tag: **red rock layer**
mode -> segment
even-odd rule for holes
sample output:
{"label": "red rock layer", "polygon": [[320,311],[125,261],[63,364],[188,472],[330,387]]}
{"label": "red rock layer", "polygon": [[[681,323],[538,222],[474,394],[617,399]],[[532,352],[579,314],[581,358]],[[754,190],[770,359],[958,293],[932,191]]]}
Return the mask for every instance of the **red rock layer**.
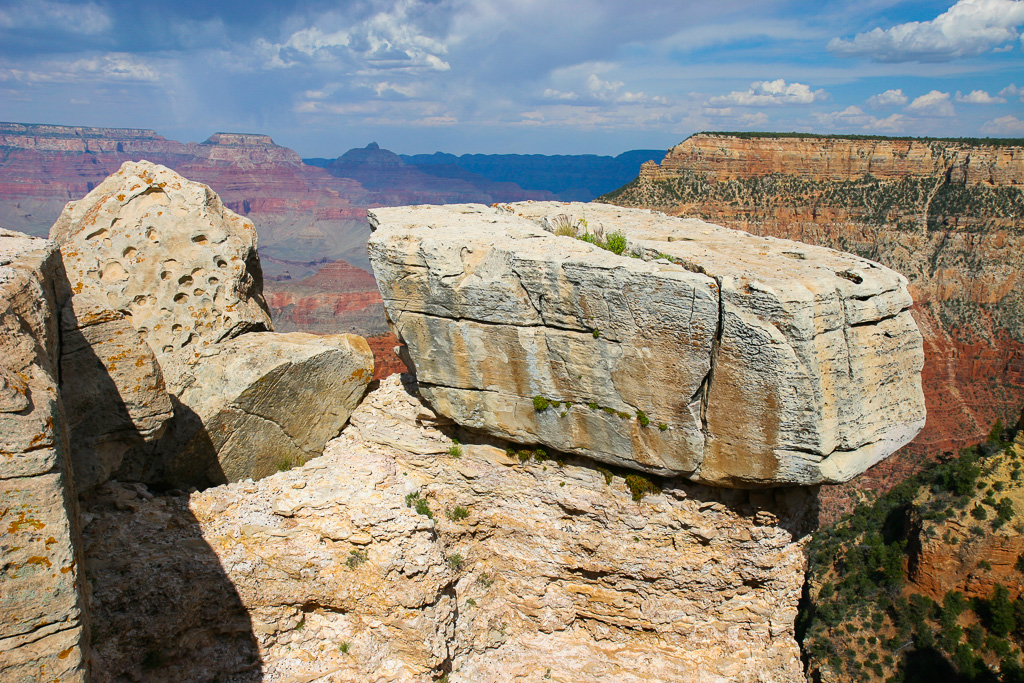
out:
{"label": "red rock layer", "polygon": [[1024,148],[1005,146],[982,146],[951,142],[936,145],[923,140],[866,140],[835,138],[742,138],[712,134],[693,135],[670,150],[661,165],[644,165],[644,173],[656,179],[670,177],[679,170],[713,174],[718,181],[776,174],[796,175],[808,180],[849,180],[868,174],[885,181],[912,176],[928,176],[948,173],[952,182],[966,180],[968,184],[1020,185],[1024,176]]}

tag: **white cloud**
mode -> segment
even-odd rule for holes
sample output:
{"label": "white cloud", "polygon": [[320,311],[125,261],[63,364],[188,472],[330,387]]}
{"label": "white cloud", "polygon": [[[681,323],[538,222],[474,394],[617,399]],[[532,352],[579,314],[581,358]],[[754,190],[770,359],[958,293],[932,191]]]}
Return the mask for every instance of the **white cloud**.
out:
{"label": "white cloud", "polygon": [[1009,115],[986,122],[981,128],[981,132],[990,135],[1004,136],[1008,135],[1013,136],[1020,135],[1024,135],[1024,120],[1019,120],[1015,116]]}
{"label": "white cloud", "polygon": [[573,91],[565,92],[550,88],[544,89],[543,96],[546,99],[566,101],[571,101],[579,99],[579,95]]}
{"label": "white cloud", "polygon": [[871,31],[858,34],[851,39],[833,38],[828,45],[828,49],[840,55],[866,57],[878,62],[898,62],[913,61],[932,62],[947,61],[961,57],[978,55],[1017,40],[1019,36],[1017,27],[1024,24],[1024,0],[960,0],[954,6],[931,21],[899,24],[888,29],[875,28]]}
{"label": "white cloud", "polygon": [[891,89],[884,92],[871,96],[866,102],[868,106],[877,109],[895,106],[901,106],[907,104],[909,99],[901,89]]}
{"label": "white cloud", "polygon": [[1014,84],[1010,84],[1010,85],[998,92],[998,96],[1005,98],[1019,97],[1024,102],[1024,88],[1019,88]]}
{"label": "white cloud", "polygon": [[852,106],[844,110],[828,113],[815,112],[812,116],[817,127],[834,130],[843,129],[848,131],[856,128],[871,132],[899,132],[904,130],[910,122],[910,118],[903,114],[893,114],[884,118],[878,118],[866,113],[858,107]]}
{"label": "white cloud", "polygon": [[159,68],[134,55],[125,53],[108,53],[78,59],[71,62],[51,61],[32,69],[0,68],[0,80],[14,80],[31,85],[46,83],[74,83],[89,82],[154,83],[161,80]]}
{"label": "white cloud", "polygon": [[31,2],[25,2],[6,8],[0,8],[0,29],[56,31],[86,35],[100,34],[108,30],[113,24],[111,18],[103,8],[91,2],[83,4],[66,4],[41,0]]}
{"label": "white cloud", "polygon": [[957,102],[973,104],[995,104],[1006,103],[1006,99],[1002,97],[994,97],[987,92],[982,90],[973,90],[968,95],[964,95],[958,90],[955,98]]}
{"label": "white cloud", "polygon": [[814,112],[812,116],[819,125],[830,128],[835,128],[843,126],[853,127],[854,126],[862,127],[876,119],[866,113],[857,106],[850,106],[843,110],[829,113]]}
{"label": "white cloud", "polygon": [[747,91],[734,91],[724,96],[717,96],[709,99],[709,104],[718,107],[738,106],[751,107],[778,105],[801,105],[810,104],[816,101],[827,99],[828,95],[825,90],[821,89],[812,91],[808,85],[794,82],[788,84],[782,78],[771,81],[759,81],[753,82]]}
{"label": "white cloud", "polygon": [[415,2],[404,0],[361,21],[345,22],[345,27],[335,31],[326,32],[317,25],[295,31],[282,43],[274,43],[261,38],[256,41],[256,50],[262,58],[264,68],[285,68],[316,64],[355,73],[389,71],[449,71],[451,65],[441,57],[449,52],[447,45],[441,40],[429,36],[413,14]]}
{"label": "white cloud", "polygon": [[928,116],[951,117],[955,115],[955,111],[951,102],[951,97],[949,93],[944,93],[937,90],[933,90],[916,98],[907,106],[907,110],[920,114]]}

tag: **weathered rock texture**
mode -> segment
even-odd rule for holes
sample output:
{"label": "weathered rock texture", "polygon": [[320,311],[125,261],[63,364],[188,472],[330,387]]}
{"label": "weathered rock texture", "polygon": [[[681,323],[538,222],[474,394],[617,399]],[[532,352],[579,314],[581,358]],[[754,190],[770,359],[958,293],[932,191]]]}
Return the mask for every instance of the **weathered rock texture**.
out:
{"label": "weathered rock texture", "polygon": [[73,493],[63,410],[58,392],[58,315],[67,291],[59,252],[53,243],[0,229],[0,528],[0,680],[25,683],[40,681],[85,681],[87,640],[81,581],[77,499]]}
{"label": "weathered rock texture", "polygon": [[62,353],[63,390],[68,394],[73,460],[79,493],[111,478],[172,485],[207,484],[267,475],[283,464],[302,462],[321,453],[325,442],[338,434],[373,374],[373,357],[363,338],[352,335],[321,336],[259,332],[270,328],[253,223],[228,210],[211,189],[150,162],[129,162],[80,201],[70,203],[51,231],[61,248],[74,296],[63,312],[63,332],[68,341]]}
{"label": "weathered rock texture", "polygon": [[128,162],[80,201],[69,203],[51,230],[51,238],[59,243],[74,293],[93,292],[105,298],[110,309],[126,312],[134,326],[157,353],[169,353],[188,346],[200,348],[248,331],[270,329],[270,319],[262,293],[262,278],[256,248],[256,233],[252,223],[226,208],[210,187],[189,181],[169,169],[149,162]]}
{"label": "weathered rock texture", "polygon": [[884,485],[914,471],[921,459],[956,450],[984,438],[996,419],[1014,417],[1024,401],[1024,163],[1024,149],[1016,146],[938,141],[755,137],[699,134],[671,149],[661,164],[647,164],[636,181],[602,199],[621,205],[659,209],[675,215],[693,216],[757,234],[788,238],[847,251],[875,260],[906,275],[916,305],[913,312],[923,334],[927,359],[923,378],[929,421],[914,443],[858,483],[858,487]]}
{"label": "weathered rock texture", "polygon": [[[165,438],[158,445],[159,458],[146,453],[121,467],[122,480],[171,482],[204,481],[216,483],[263,477],[320,455],[326,442],[337,435],[360,400],[373,373],[373,355],[364,339],[356,335],[330,335],[254,333],[205,348],[197,358],[187,349],[162,361],[169,390],[179,402],[178,417]],[[146,469],[157,462],[162,470],[154,472]]]}
{"label": "weathered rock texture", "polygon": [[[726,486],[805,484],[847,481],[909,441],[921,429],[925,415],[920,386],[921,338],[908,310],[911,303],[904,277],[861,258],[785,241],[748,236],[715,225],[598,205],[526,203],[496,208],[473,206],[378,208],[370,213],[376,231],[369,241],[370,256],[394,330],[405,343],[425,397],[441,413],[463,425],[522,443],[540,444],[614,464]],[[622,232],[634,257],[620,256],[569,236],[551,234],[559,215],[585,220],[593,232]]]}
{"label": "weathered rock texture", "polygon": [[92,293],[80,293],[65,304],[61,314],[61,392],[67,417],[76,490],[82,492],[107,480],[120,465],[125,452],[131,448],[156,441],[164,434],[166,424],[173,416],[173,407],[165,386],[160,366],[151,348],[123,313],[109,309],[105,300]]}
{"label": "weathered rock texture", "polygon": [[[803,681],[793,627],[804,567],[803,534],[813,520],[813,496],[806,490],[759,492],[717,490],[680,481],[665,482],[664,491],[635,503],[620,476],[606,475],[587,462],[521,461],[490,445],[463,445],[460,457],[445,455],[454,443],[434,426],[445,423],[415,397],[415,386],[391,377],[354,412],[351,427],[316,460],[261,480],[211,488],[185,499],[122,486],[87,500],[85,533],[98,627],[97,682],[146,673],[144,662],[162,663],[153,673],[179,680],[428,681],[447,673],[451,682],[495,683],[518,679],[572,682]],[[236,601],[208,588],[227,583],[236,587]],[[123,564],[111,560],[127,552],[139,561]]]}

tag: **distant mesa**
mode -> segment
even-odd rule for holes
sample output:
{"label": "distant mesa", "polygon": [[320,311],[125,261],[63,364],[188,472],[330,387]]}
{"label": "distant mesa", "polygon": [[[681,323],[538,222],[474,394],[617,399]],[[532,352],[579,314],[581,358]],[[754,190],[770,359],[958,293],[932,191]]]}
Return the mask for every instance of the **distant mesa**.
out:
{"label": "distant mesa", "polygon": [[215,133],[208,138],[203,144],[210,145],[233,146],[243,147],[264,146],[277,146],[273,141],[270,136],[261,134],[221,133]]}

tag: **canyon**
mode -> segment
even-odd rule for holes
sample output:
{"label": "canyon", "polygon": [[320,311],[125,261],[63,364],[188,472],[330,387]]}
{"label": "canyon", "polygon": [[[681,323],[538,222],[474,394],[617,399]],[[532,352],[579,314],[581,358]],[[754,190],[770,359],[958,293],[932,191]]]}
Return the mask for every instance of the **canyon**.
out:
{"label": "canyon", "polygon": [[[585,205],[593,225],[626,232],[637,259],[561,234],[530,213],[562,206],[537,204],[435,208],[440,232],[458,230],[467,216],[486,231],[503,222],[548,259],[566,249],[585,281],[604,329],[559,329],[578,317],[565,286],[540,259],[532,265],[536,280],[516,284],[479,243],[456,253],[440,244],[420,251],[449,283],[410,279],[400,297],[397,274],[400,234],[374,213],[376,266],[384,288],[383,304],[434,310],[456,303],[467,329],[429,343],[393,308],[403,359],[423,376],[393,374],[371,383],[373,356],[363,337],[275,331],[264,295],[254,224],[231,210],[210,188],[150,162],[127,162],[82,198],[67,204],[48,241],[9,231],[0,232],[0,385],[2,537],[0,544],[0,676],[7,680],[355,681],[505,681],[509,676],[560,681],[803,681],[795,624],[806,562],[803,550],[817,521],[818,481],[854,477],[886,452],[822,455],[824,478],[788,463],[769,479],[752,451],[726,454],[698,472],[583,448],[551,448],[552,436],[490,429],[501,413],[454,411],[428,368],[432,358],[462,358],[464,371],[495,387],[508,379],[482,356],[515,351],[515,342],[481,351],[472,302],[514,317],[529,295],[506,296],[524,285],[545,290],[540,310],[556,327],[533,326],[533,333],[601,346],[607,362],[574,390],[604,383],[626,392],[640,388],[612,368],[614,358],[643,361],[648,337],[667,349],[676,333],[634,307],[641,324],[614,313],[629,290],[648,298],[685,288],[693,294],[685,321],[694,347],[642,406],[666,425],[592,409],[592,414],[671,440],[690,435],[691,408],[665,396],[681,376],[707,388],[708,438],[725,440],[728,422],[717,415],[721,386],[737,390],[763,331],[779,355],[818,353],[825,383],[881,382],[894,388],[881,402],[858,405],[853,391],[843,410],[860,410],[861,424],[830,425],[835,415],[787,388],[805,381],[787,370],[751,381],[743,409],[776,423],[785,441],[820,437],[825,449],[875,437],[893,447],[921,421],[920,344],[902,277],[854,256],[738,234],[702,223]],[[758,249],[787,264],[796,248],[805,252],[805,268],[770,277]],[[831,292],[818,308],[794,293]],[[779,308],[762,319],[756,308],[772,300]],[[711,364],[720,369],[718,379],[699,380]],[[876,349],[876,332],[895,341]],[[522,354],[539,350],[521,338]]]}
{"label": "canyon", "polygon": [[754,234],[786,238],[847,251],[886,265],[906,276],[916,306],[911,310],[925,338],[924,388],[928,410],[928,423],[916,440],[882,465],[867,473],[858,487],[885,487],[918,470],[924,461],[954,452],[983,438],[998,417],[1012,424],[1024,403],[1024,215],[1024,148],[997,141],[957,141],[816,136],[808,134],[711,133],[694,135],[670,150],[661,163],[647,162],[636,180],[598,200],[625,206],[650,208],[681,216],[692,216]]}

